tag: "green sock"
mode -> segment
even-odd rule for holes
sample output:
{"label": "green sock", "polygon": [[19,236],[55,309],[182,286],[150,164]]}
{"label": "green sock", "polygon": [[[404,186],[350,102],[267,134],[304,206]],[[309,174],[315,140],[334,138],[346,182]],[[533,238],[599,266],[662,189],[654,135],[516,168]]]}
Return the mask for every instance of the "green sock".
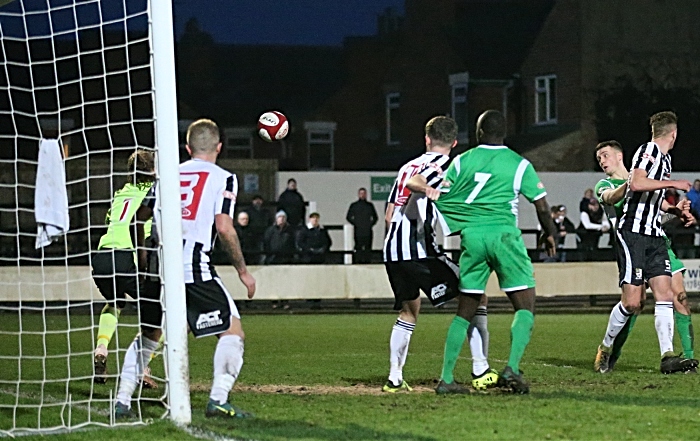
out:
{"label": "green sock", "polygon": [[694,358],[694,332],[690,315],[684,315],[674,310],[674,315],[676,327],[677,328],[683,350],[683,354],[685,358]]}
{"label": "green sock", "polygon": [[454,381],[453,372],[458,358],[467,335],[467,331],[469,326],[469,322],[463,318],[456,316],[449,327],[446,339],[443,366],[441,379],[447,383],[453,383]]}
{"label": "green sock", "polygon": [[619,359],[623,347],[629,335],[633,328],[637,318],[637,313],[628,318],[627,322],[621,330],[617,337],[614,340],[612,347],[611,355],[618,359]]}
{"label": "green sock", "polygon": [[100,316],[97,341],[96,346],[102,345],[108,347],[110,341],[116,329],[120,312],[119,309],[106,305],[103,309]]}
{"label": "green sock", "polygon": [[519,364],[526,348],[530,340],[532,330],[534,323],[534,316],[532,312],[523,309],[516,311],[511,328],[511,349],[509,359],[507,364],[513,371],[516,375],[520,373],[519,368]]}

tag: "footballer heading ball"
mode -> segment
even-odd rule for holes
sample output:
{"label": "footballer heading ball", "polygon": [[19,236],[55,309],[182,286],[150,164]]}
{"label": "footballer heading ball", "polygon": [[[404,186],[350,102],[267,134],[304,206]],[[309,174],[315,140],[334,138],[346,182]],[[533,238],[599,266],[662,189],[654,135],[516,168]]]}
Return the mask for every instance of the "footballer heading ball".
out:
{"label": "footballer heading ball", "polygon": [[285,115],[278,111],[264,112],[259,118],[258,123],[258,134],[264,141],[271,142],[283,139],[288,134],[289,128],[289,124]]}

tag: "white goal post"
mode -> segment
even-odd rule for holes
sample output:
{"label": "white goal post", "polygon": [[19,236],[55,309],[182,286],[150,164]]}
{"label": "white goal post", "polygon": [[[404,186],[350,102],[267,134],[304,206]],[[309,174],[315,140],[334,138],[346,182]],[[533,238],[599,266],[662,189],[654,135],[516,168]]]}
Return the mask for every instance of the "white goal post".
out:
{"label": "white goal post", "polygon": [[[167,417],[179,425],[191,423],[180,200],[179,189],[179,151],[172,0],[0,0],[0,265],[7,278],[0,279],[0,436],[61,433],[86,427],[143,424],[153,418]],[[90,266],[101,235],[106,231],[105,220],[114,193],[134,176],[126,167],[126,159],[139,148],[155,153],[159,245],[155,248],[160,260],[164,335],[162,361],[151,363],[158,390],[146,391],[139,386],[132,406],[137,418],[124,421],[115,419],[114,404],[124,352],[142,326],[137,298],[127,299],[109,347],[107,384],[96,384],[93,365],[100,312],[105,302],[90,275],[70,268]],[[57,219],[55,231],[39,220],[38,201],[42,197]],[[54,152],[59,161],[39,164],[45,150]],[[44,293],[41,301],[21,295],[31,291]],[[64,192],[67,202],[65,217],[59,202]],[[41,247],[37,238],[42,228],[47,239]],[[36,184],[49,173],[50,186]],[[15,293],[11,300],[3,299],[2,292]],[[62,292],[60,301],[51,294]]]}

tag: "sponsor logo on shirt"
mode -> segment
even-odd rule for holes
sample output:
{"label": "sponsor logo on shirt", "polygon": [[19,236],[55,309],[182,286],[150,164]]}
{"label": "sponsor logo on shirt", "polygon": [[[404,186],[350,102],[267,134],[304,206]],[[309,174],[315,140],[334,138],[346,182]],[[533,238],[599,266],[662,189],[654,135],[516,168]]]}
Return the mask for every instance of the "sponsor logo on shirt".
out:
{"label": "sponsor logo on shirt", "polygon": [[645,152],[645,153],[642,154],[642,157],[648,160],[652,163],[655,163],[656,159],[651,155]]}
{"label": "sponsor logo on shirt", "polygon": [[223,324],[223,321],[220,317],[221,311],[217,310],[208,313],[204,313],[200,314],[196,323],[196,329],[200,330],[208,328],[217,326]]}
{"label": "sponsor logo on shirt", "polygon": [[225,190],[223,193],[223,197],[235,201],[236,199],[236,194],[232,192]]}

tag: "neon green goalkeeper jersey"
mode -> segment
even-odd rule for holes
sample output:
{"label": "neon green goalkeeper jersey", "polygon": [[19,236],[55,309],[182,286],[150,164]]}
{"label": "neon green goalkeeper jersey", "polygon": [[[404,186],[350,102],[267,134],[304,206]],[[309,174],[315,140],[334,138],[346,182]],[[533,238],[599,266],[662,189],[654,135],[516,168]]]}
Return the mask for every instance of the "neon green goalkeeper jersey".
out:
{"label": "neon green goalkeeper jersey", "polygon": [[448,235],[470,227],[492,228],[497,226],[517,227],[518,203],[519,193],[531,202],[546,196],[546,190],[530,162],[505,146],[479,145],[455,158],[447,170],[440,189],[443,193],[435,203],[441,215],[442,225]]}
{"label": "neon green goalkeeper jersey", "polygon": [[[627,180],[621,179],[606,178],[601,180],[595,185],[594,193],[600,204],[604,207],[609,218],[622,219],[625,198],[623,198],[611,207],[602,201],[602,194],[608,190],[614,190],[627,182]],[[613,211],[609,209],[613,207]]]}
{"label": "neon green goalkeeper jersey", "polygon": [[[134,184],[128,183],[119,190],[115,192],[112,204],[106,216],[106,222],[108,226],[108,230],[101,238],[97,249],[109,248],[110,249],[134,249],[130,229],[131,222],[136,212],[153,184],[149,183]],[[150,231],[146,231],[147,237]]]}

